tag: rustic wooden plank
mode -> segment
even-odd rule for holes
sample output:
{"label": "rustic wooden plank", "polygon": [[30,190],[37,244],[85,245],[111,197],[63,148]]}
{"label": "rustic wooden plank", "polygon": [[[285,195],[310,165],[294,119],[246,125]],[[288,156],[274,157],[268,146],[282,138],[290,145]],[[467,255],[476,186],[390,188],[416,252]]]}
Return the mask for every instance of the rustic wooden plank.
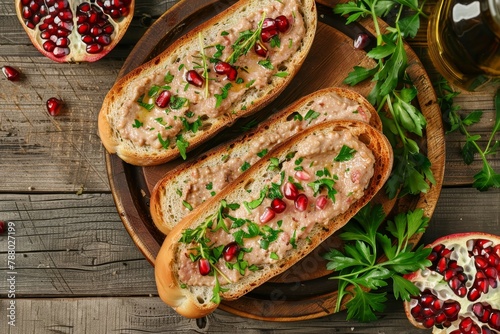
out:
{"label": "rustic wooden plank", "polygon": [[[362,323],[351,321],[345,321],[346,313],[342,312],[318,319],[298,322],[276,323],[243,318],[221,311],[217,311],[203,319],[197,320],[182,318],[178,316],[157,297],[138,297],[134,298],[78,298],[30,299],[20,298],[15,298],[15,327],[9,327],[8,323],[0,322],[0,331],[11,334],[80,333],[92,334],[97,333],[184,333],[257,333],[262,332],[299,333],[303,334],[310,333],[395,333],[420,334],[429,332],[413,327],[408,321],[401,308],[400,302],[391,303],[389,308],[382,314],[383,322],[367,323]],[[4,310],[9,307],[10,299],[0,299],[0,308]]]}
{"label": "rustic wooden plank", "polygon": [[[112,294],[133,295],[142,295],[156,292],[153,269],[136,248],[120,221],[110,194],[85,194],[83,195],[0,195],[0,218],[6,221],[11,221],[15,224],[16,258],[16,269],[18,273],[16,284],[17,292],[21,295],[29,296],[70,295],[108,295]],[[3,246],[0,252],[0,267],[4,268],[7,264],[7,242],[0,242]],[[0,291],[5,291],[7,281],[1,280]],[[0,236],[0,240],[5,241],[7,236]]]}

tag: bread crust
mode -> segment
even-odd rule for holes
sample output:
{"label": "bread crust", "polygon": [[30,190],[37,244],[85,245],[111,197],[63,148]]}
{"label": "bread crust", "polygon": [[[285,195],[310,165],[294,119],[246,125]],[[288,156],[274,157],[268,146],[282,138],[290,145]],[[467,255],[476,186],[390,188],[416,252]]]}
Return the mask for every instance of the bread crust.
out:
{"label": "bread crust", "polygon": [[[193,170],[207,166],[223,166],[229,159],[221,163],[221,156],[238,156],[243,151],[249,151],[253,139],[258,136],[264,136],[268,133],[274,132],[279,125],[291,120],[294,114],[299,113],[305,114],[313,102],[319,99],[331,96],[338,96],[355,102],[360,105],[363,110],[370,115],[369,124],[382,132],[382,124],[377,112],[371,104],[361,95],[353,90],[337,87],[329,87],[314,92],[296,101],[277,113],[273,115],[254,129],[228,143],[223,144],[209,151],[201,156],[181,164],[169,172],[157,182],[151,194],[150,201],[150,211],[152,219],[155,225],[166,236],[174,226],[188,213],[179,196],[176,192],[183,192],[182,188],[186,186],[186,180],[190,179]],[[332,114],[332,118],[337,117]]]}
{"label": "bread crust", "polygon": [[[362,122],[346,121],[333,121],[317,125],[302,132],[270,152],[271,157],[285,156],[292,149],[304,142],[307,137],[319,133],[325,133],[343,130],[348,131],[365,144],[375,157],[374,172],[364,193],[358,200],[351,204],[347,210],[335,217],[328,217],[326,224],[316,223],[306,239],[300,239],[297,243],[297,248],[288,250],[285,255],[273,265],[265,266],[260,270],[244,276],[240,281],[224,286],[229,289],[220,296],[226,300],[233,300],[242,296],[274,276],[283,272],[297,262],[344,225],[365,205],[366,205],[383,186],[390,174],[392,168],[393,158],[392,148],[386,137],[378,130]],[[214,212],[221,201],[227,198],[229,202],[235,194],[240,194],[250,180],[257,180],[263,171],[267,170],[269,163],[268,159],[261,159],[227,187],[210,200],[204,203],[190,213],[178,224],[169,233],[162,246],[155,262],[155,275],[158,291],[161,299],[176,310],[179,314],[191,318],[197,318],[209,314],[217,308],[218,304],[211,301],[205,297],[211,295],[212,287],[202,287],[192,291],[190,287],[181,288],[176,267],[181,235],[187,229],[196,227],[209,213]]]}
{"label": "bread crust", "polygon": [[[110,154],[115,154],[128,163],[140,166],[149,166],[162,164],[180,156],[179,148],[172,144],[168,149],[162,148],[157,149],[150,146],[141,146],[128,139],[123,138],[117,129],[122,112],[118,111],[127,99],[131,99],[133,89],[138,86],[139,80],[145,77],[154,75],[156,69],[164,67],[175,62],[179,53],[190,45],[198,43],[199,34],[205,36],[221,32],[217,26],[229,19],[235,24],[239,17],[243,16],[248,8],[258,9],[263,5],[262,0],[240,0],[229,8],[191,31],[176,41],[158,56],[132,71],[117,81],[105,97],[98,118],[98,127],[99,135],[104,146]],[[271,102],[291,81],[300,68],[308,53],[314,39],[317,23],[317,15],[314,0],[299,0],[301,7],[301,14],[304,20],[306,31],[300,47],[296,53],[283,63],[288,75],[284,77],[273,77],[272,82],[264,89],[246,88],[245,97],[251,96],[252,103],[234,115],[230,113],[232,109],[240,106],[237,100],[218,117],[208,120],[211,125],[208,129],[198,131],[187,138],[189,144],[187,151],[192,150],[225,128],[231,125],[236,119],[256,112]]]}

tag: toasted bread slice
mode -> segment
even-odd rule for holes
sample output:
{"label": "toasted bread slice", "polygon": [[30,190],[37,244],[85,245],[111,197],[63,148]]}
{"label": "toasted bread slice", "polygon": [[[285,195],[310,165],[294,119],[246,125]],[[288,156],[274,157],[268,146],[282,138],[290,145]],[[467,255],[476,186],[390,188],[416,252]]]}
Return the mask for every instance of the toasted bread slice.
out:
{"label": "toasted bread slice", "polygon": [[157,227],[162,233],[166,234],[187,214],[206,200],[212,197],[238,176],[248,167],[264,157],[266,152],[301,131],[317,124],[333,120],[355,120],[365,122],[380,130],[382,129],[381,121],[375,109],[365,98],[356,92],[342,88],[333,87],[320,90],[302,98],[274,115],[254,129],[233,141],[224,144],[211,150],[202,156],[182,164],[167,173],[156,185],[151,195],[150,210],[153,221]]}
{"label": "toasted bread slice", "polygon": [[[320,124],[305,130],[270,151],[267,157],[258,161],[223,190],[191,212],[168,234],[155,261],[155,274],[158,291],[161,299],[182,315],[193,318],[204,316],[214,311],[222,299],[227,300],[237,299],[274,276],[283,272],[309,253],[323,241],[347,223],[380,190],[390,174],[393,160],[392,148],[386,137],[379,131],[365,123],[352,121],[334,121]],[[226,246],[232,248],[229,252],[224,250]]]}
{"label": "toasted bread slice", "polygon": [[[241,0],[218,15],[194,29],[176,41],[157,57],[132,71],[117,81],[105,97],[98,119],[99,136],[108,153],[115,153],[127,163],[144,166],[162,164],[179,156],[186,157],[186,153],[234,122],[238,118],[254,113],[272,101],[291,81],[303,63],[314,39],[317,22],[315,0],[292,0],[286,1],[264,0]],[[269,25],[277,18],[285,16],[289,26],[270,31]],[[255,50],[255,44],[261,47],[259,54]],[[268,36],[273,36],[271,40],[264,42]]]}

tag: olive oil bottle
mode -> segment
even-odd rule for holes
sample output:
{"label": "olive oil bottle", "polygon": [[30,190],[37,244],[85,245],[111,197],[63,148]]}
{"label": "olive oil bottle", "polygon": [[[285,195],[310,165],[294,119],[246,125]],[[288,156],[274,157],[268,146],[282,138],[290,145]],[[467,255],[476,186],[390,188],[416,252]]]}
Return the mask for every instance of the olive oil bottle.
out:
{"label": "olive oil bottle", "polygon": [[489,83],[497,83],[500,76],[500,0],[440,0],[431,14],[428,31],[429,54],[434,65],[441,74],[451,83],[463,89],[471,91],[477,90]]}

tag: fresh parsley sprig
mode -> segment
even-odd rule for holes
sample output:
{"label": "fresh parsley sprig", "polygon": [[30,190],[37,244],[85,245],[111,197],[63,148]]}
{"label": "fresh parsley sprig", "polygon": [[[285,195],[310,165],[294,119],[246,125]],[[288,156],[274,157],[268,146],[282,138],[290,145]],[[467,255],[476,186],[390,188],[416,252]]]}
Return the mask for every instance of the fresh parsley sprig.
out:
{"label": "fresh parsley sprig", "polygon": [[225,61],[233,65],[242,55],[245,55],[253,48],[255,44],[260,38],[260,37],[265,16],[265,13],[263,13],[262,18],[259,22],[256,29],[254,31],[248,30],[241,32],[240,35],[232,45],[233,51]]}
{"label": "fresh parsley sprig", "polygon": [[378,288],[386,287],[392,281],[394,295],[396,299],[409,300],[411,295],[415,295],[420,291],[413,283],[405,279],[403,275],[426,267],[431,264],[427,258],[432,250],[421,246],[414,250],[410,240],[416,234],[424,232],[429,219],[423,215],[422,209],[399,214],[392,221],[388,221],[386,229],[389,235],[378,232],[381,225],[386,218],[381,205],[369,206],[362,208],[355,217],[344,229],[340,236],[346,243],[343,252],[333,248],[324,256],[327,261],[327,269],[339,272],[334,276],[329,278],[339,280],[336,312],[341,309],[342,301],[348,296],[352,297],[345,305],[347,309],[347,319],[353,319],[365,322],[376,320],[376,313],[384,310],[386,299],[386,292],[377,292]]}
{"label": "fresh parsley sprig", "polygon": [[[419,146],[412,136],[422,137],[426,124],[424,116],[412,103],[416,95],[416,90],[406,72],[408,61],[404,45],[404,38],[414,38],[420,26],[420,17],[425,15],[417,0],[360,0],[336,5],[334,12],[347,17],[347,24],[354,22],[361,18],[372,17],[375,29],[377,46],[368,52],[367,56],[375,60],[376,66],[372,68],[366,68],[356,65],[344,82],[350,85],[355,85],[369,78],[375,82],[374,86],[367,99],[378,108],[379,113],[383,110],[388,111],[389,116],[381,115],[384,127],[384,132],[395,149],[394,167],[389,180],[386,184],[386,191],[390,198],[400,195],[425,193],[430,188],[429,183],[435,183],[428,158],[420,152]],[[378,18],[383,18],[397,9],[394,26],[387,26],[387,33],[382,33],[379,25]]]}
{"label": "fresh parsley sprig", "polygon": [[500,188],[500,174],[495,171],[488,160],[488,156],[498,153],[500,148],[500,141],[495,140],[495,136],[500,129],[500,91],[497,91],[495,98],[495,112],[496,114],[494,126],[490,134],[486,147],[482,149],[478,142],[482,136],[473,134],[468,131],[468,127],[479,122],[484,113],[479,110],[475,110],[466,115],[462,116],[460,112],[461,107],[453,103],[454,99],[460,92],[454,90],[445,79],[441,79],[435,85],[441,110],[443,114],[443,119],[447,130],[446,134],[458,131],[465,135],[466,141],[461,150],[461,152],[464,162],[468,165],[475,161],[475,154],[479,155],[482,161],[482,168],[478,173],[473,176],[473,187],[481,191],[485,191],[492,187],[496,188]]}

